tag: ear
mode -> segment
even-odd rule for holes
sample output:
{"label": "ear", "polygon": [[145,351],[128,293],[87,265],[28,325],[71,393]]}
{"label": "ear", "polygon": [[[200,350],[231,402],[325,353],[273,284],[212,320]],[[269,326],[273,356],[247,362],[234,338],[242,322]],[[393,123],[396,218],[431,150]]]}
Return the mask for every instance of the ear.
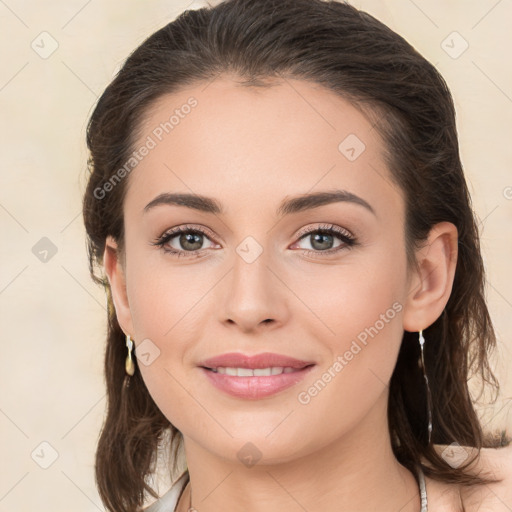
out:
{"label": "ear", "polygon": [[442,222],[435,225],[431,230],[424,246],[416,252],[417,269],[413,269],[409,281],[409,287],[404,309],[403,321],[405,330],[413,332],[425,329],[436,321],[441,315],[449,299],[452,289],[458,254],[458,234],[456,226],[449,222]]}
{"label": "ear", "polygon": [[118,246],[114,239],[110,236],[107,236],[103,260],[104,269],[109,282],[117,318],[119,324],[124,333],[132,336],[134,331],[130,309],[126,289],[125,270],[122,263]]}

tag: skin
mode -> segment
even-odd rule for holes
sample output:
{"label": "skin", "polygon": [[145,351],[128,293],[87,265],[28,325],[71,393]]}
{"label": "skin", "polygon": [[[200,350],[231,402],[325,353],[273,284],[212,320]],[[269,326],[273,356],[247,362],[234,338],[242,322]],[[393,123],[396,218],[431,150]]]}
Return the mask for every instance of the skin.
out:
{"label": "skin", "polygon": [[[160,353],[149,365],[137,365],[156,404],[183,435],[190,481],[177,510],[188,510],[191,489],[193,507],[202,512],[225,510],[263,511],[338,510],[370,510],[416,512],[420,509],[419,489],[412,474],[393,457],[387,424],[388,388],[404,330],[416,332],[429,326],[440,316],[450,296],[457,257],[457,229],[449,223],[436,224],[424,246],[417,251],[418,269],[407,269],[404,234],[404,198],[401,190],[393,184],[383,159],[383,143],[369,119],[347,101],[316,84],[295,80],[275,81],[270,89],[241,87],[233,76],[225,75],[210,83],[202,83],[160,98],[143,123],[138,148],[161,122],[193,96],[199,103],[130,173],[124,206],[126,255],[118,254],[115,241],[109,237],[103,258],[120,327],[139,345],[148,338]],[[246,353],[275,352],[317,363],[299,385],[262,400],[246,400],[227,396],[212,386],[197,366],[201,359],[232,351]],[[311,387],[367,326],[373,326],[397,302],[402,308],[308,404],[299,403],[297,393]],[[368,201],[376,214],[355,203],[339,202],[279,218],[275,211],[282,200],[291,196],[343,188]],[[199,257],[175,257],[150,243],[174,226],[205,227]],[[176,205],[160,205],[144,213],[144,207],[162,192],[193,193],[212,197],[224,205],[224,214],[207,213]],[[310,236],[297,237],[301,228],[316,228],[331,223],[352,233],[359,243],[349,248],[335,236],[330,247],[343,247],[339,252],[325,256]],[[461,510],[459,489],[427,480],[429,502],[435,510]],[[337,147],[350,134],[355,134],[367,146],[356,160],[350,162]],[[235,249],[250,235],[264,251],[250,264]],[[239,460],[237,453],[250,441],[262,457],[250,468]],[[177,236],[166,247],[187,251]]]}
{"label": "skin", "polygon": [[[484,486],[460,487],[461,500],[467,512],[510,512],[512,509],[512,443],[504,448],[495,449],[491,448],[482,449],[480,453],[480,458],[470,465],[470,472],[475,473],[482,471],[494,478],[503,480],[496,483],[488,484]],[[476,449],[466,448],[469,454]],[[441,452],[444,447],[440,445],[439,449]]]}

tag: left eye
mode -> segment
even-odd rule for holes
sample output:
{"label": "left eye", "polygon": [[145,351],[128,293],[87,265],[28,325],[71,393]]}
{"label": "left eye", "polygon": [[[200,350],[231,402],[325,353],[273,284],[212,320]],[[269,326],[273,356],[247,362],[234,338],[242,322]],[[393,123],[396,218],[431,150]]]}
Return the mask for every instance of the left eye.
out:
{"label": "left eye", "polygon": [[[347,231],[334,225],[325,225],[312,229],[308,228],[308,230],[302,232],[298,241],[292,247],[296,246],[301,240],[310,240],[310,244],[314,249],[304,249],[307,254],[317,255],[337,253],[345,248],[349,248],[357,244],[356,239]],[[336,237],[341,242],[338,246],[330,247]]]}

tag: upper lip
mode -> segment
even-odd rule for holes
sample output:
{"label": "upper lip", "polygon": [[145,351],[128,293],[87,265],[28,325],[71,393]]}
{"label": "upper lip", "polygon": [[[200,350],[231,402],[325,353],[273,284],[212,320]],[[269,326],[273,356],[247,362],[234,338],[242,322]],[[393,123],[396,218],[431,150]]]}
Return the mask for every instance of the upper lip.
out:
{"label": "upper lip", "polygon": [[309,361],[303,361],[289,356],[267,352],[254,355],[247,355],[239,353],[225,353],[202,361],[198,365],[210,369],[222,367],[258,369],[273,367],[283,367],[302,368],[316,363]]}

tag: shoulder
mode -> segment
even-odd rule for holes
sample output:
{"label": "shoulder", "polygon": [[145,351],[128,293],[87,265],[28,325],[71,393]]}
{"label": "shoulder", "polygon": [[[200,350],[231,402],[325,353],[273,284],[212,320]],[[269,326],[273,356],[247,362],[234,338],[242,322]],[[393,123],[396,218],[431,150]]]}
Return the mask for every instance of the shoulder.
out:
{"label": "shoulder", "polygon": [[484,486],[462,487],[461,492],[463,502],[468,512],[474,511],[485,512],[510,512],[512,509],[512,443],[507,446],[498,448],[483,448],[480,452],[480,460],[474,462],[474,472],[482,472],[482,476],[487,476],[502,480],[499,482],[488,484]]}
{"label": "shoulder", "polygon": [[[467,486],[441,483],[430,479],[427,484],[432,487],[434,499],[443,497],[440,502],[451,504],[446,510],[459,510],[467,512],[512,512],[512,443],[505,447],[481,449],[479,457],[469,466],[468,472],[482,476],[501,480],[502,481],[481,486]],[[476,452],[476,448],[461,447],[471,456]],[[448,447],[444,445],[435,445],[436,450],[442,453]]]}

